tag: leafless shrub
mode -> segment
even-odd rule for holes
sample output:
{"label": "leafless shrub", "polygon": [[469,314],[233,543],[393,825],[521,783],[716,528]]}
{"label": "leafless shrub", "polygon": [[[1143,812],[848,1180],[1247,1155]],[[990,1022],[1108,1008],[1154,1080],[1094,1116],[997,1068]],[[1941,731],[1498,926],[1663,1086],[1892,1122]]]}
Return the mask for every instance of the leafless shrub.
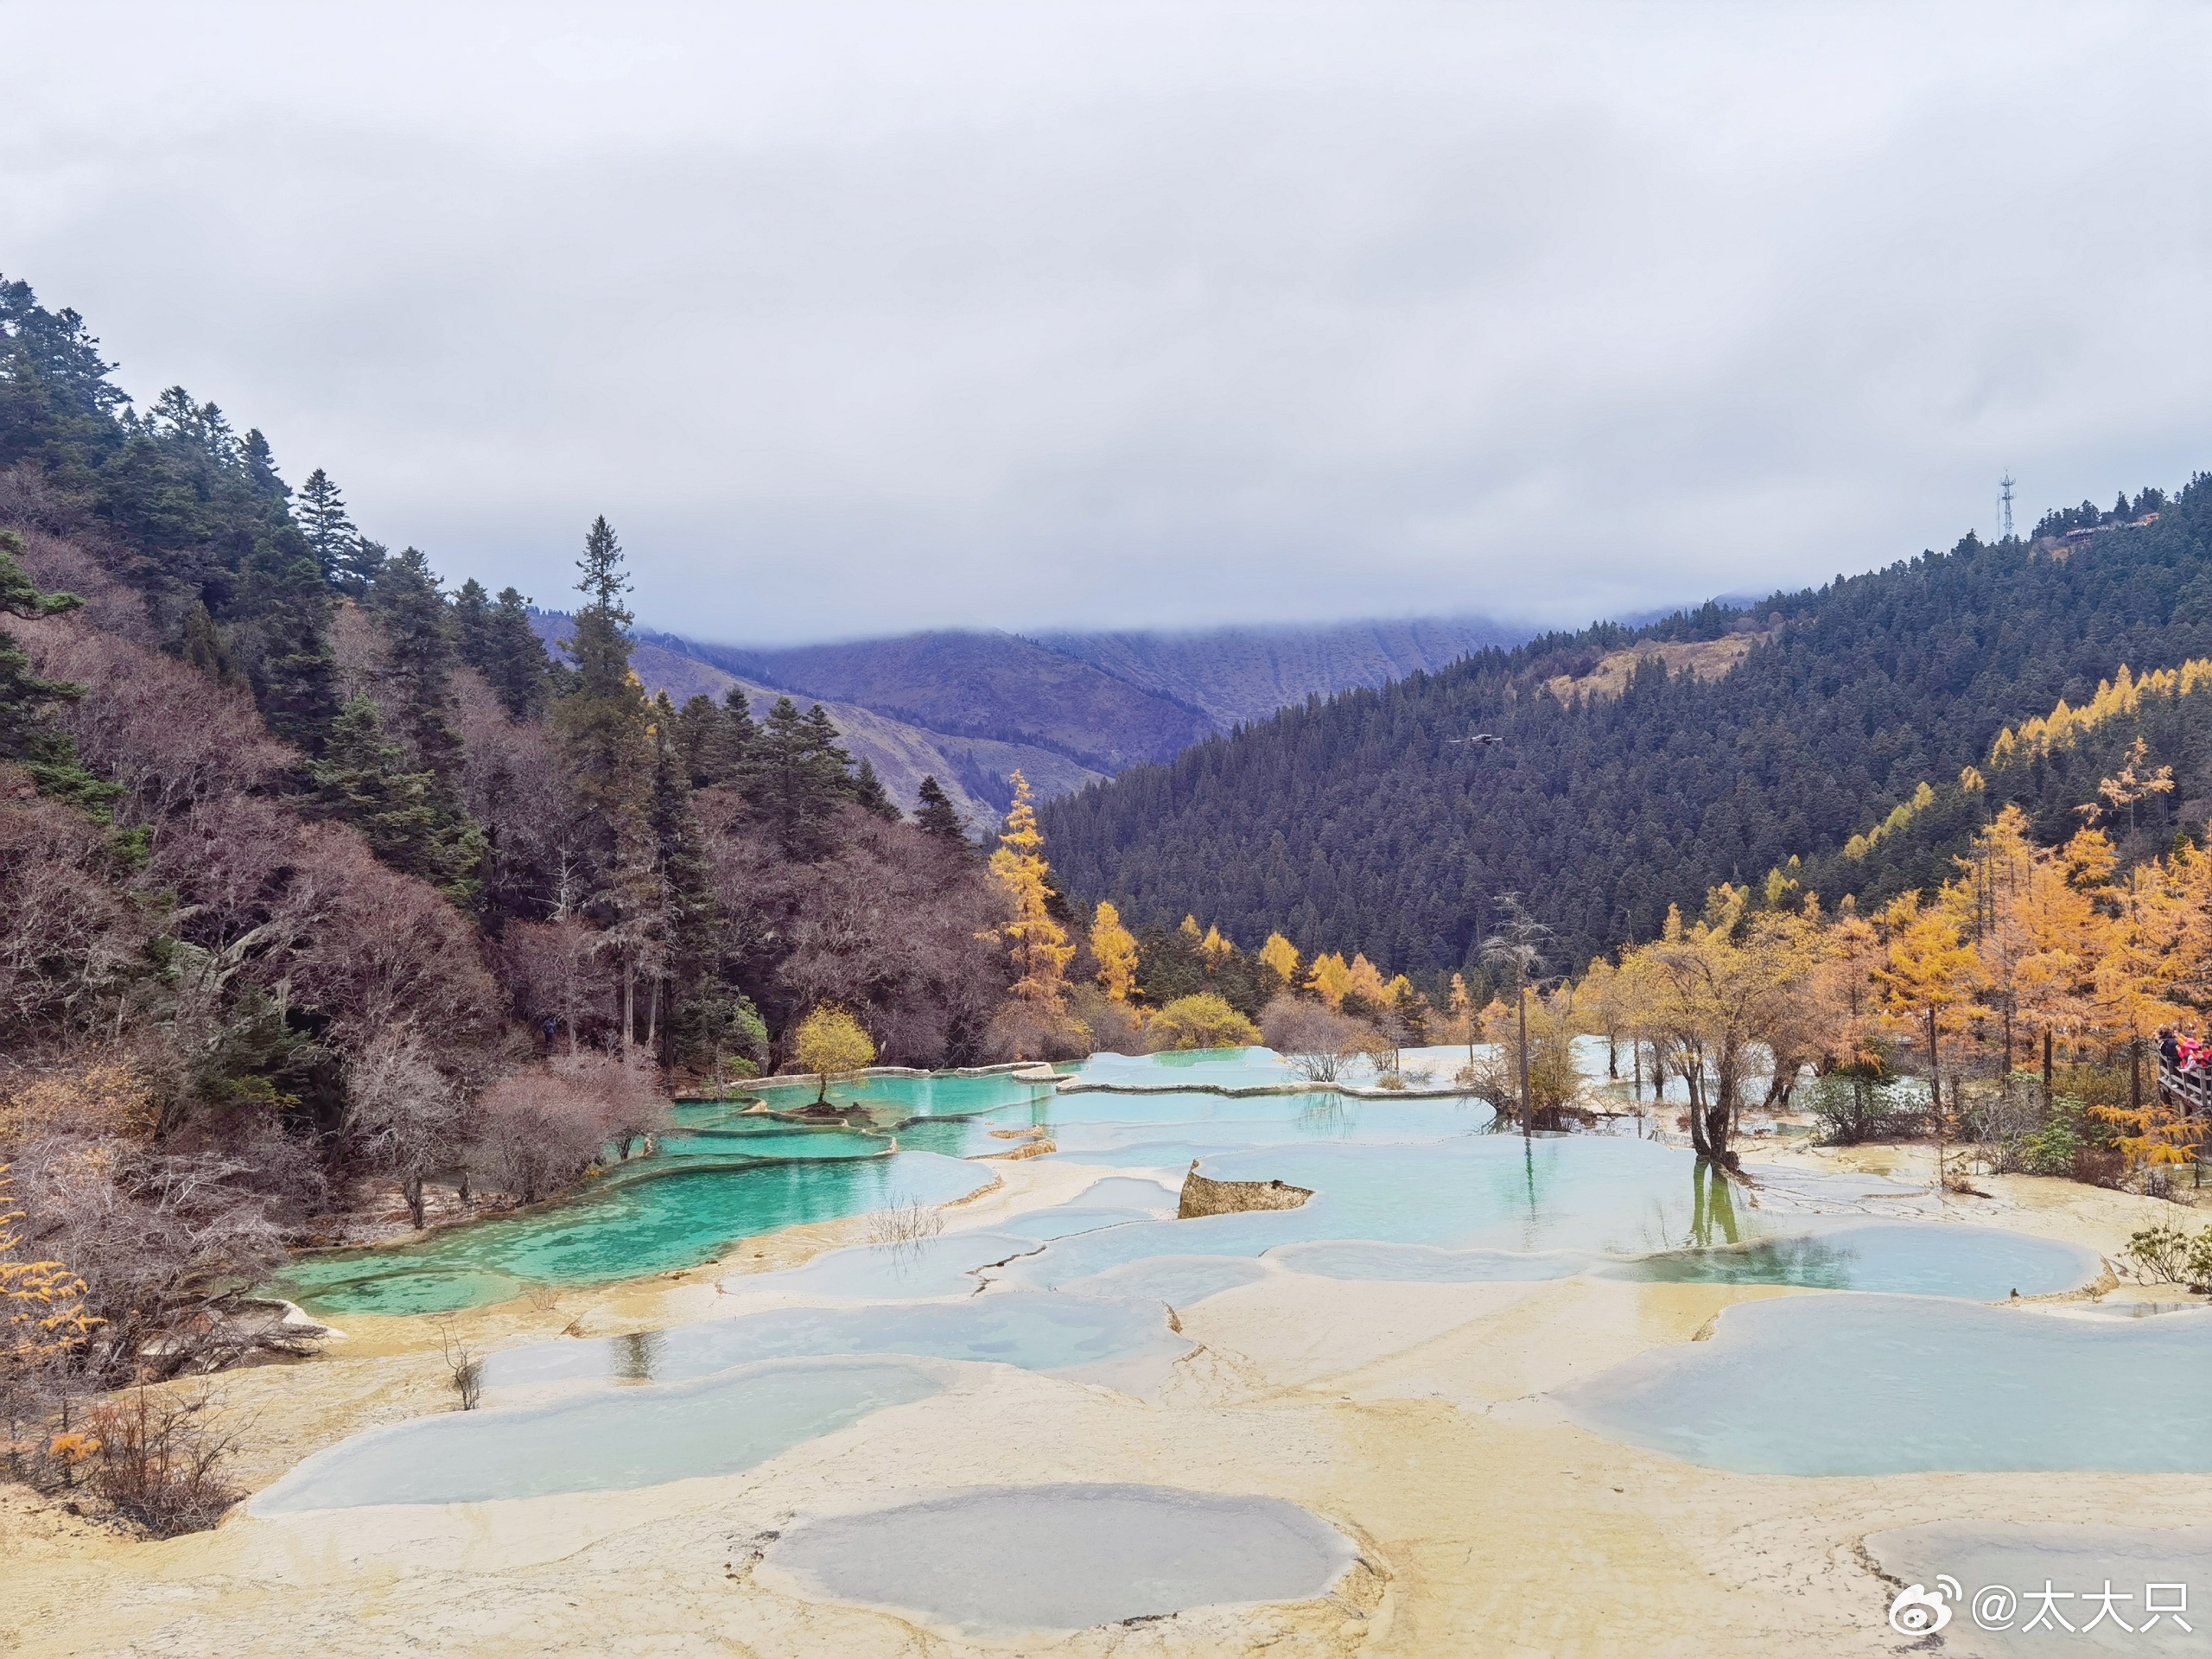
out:
{"label": "leafless shrub", "polygon": [[1263,1042],[1283,1057],[1294,1071],[1308,1081],[1331,1083],[1337,1081],[1349,1046],[1365,1029],[1359,1021],[1312,999],[1284,995],[1274,998],[1262,1008],[1260,1021]]}
{"label": "leafless shrub", "polygon": [[579,1177],[611,1144],[624,1148],[667,1126],[669,1110],[649,1068],[603,1055],[588,1054],[526,1066],[499,1080],[478,1102],[478,1131],[473,1165],[488,1183],[526,1203],[550,1194]]}
{"label": "leafless shrub", "polygon": [[151,931],[148,918],[108,881],[106,836],[81,815],[56,803],[38,799],[27,772],[0,764],[0,1051],[98,1021],[119,994],[119,982]]}
{"label": "leafless shrub", "polygon": [[319,1188],[314,1166],[305,1151],[270,1126],[238,1128],[221,1150],[160,1149],[113,1138],[49,1135],[25,1143],[15,1166],[32,1245],[41,1255],[66,1262],[87,1281],[86,1309],[102,1321],[71,1363],[86,1378],[110,1384],[214,1370],[261,1351],[297,1351],[301,1338],[248,1306],[251,1292],[287,1254],[283,1222]]}
{"label": "leafless shrub", "polygon": [[236,1431],[213,1420],[207,1394],[152,1393],[142,1383],[130,1395],[96,1408],[86,1420],[88,1484],[124,1517],[158,1538],[211,1528],[242,1494],[222,1478],[221,1466],[238,1443]]}
{"label": "leafless shrub", "polygon": [[429,1175],[456,1160],[461,1099],[457,1086],[434,1065],[420,1033],[409,1022],[385,1027],[371,1039],[347,1073],[347,1138],[357,1154],[397,1179],[414,1226],[419,1230],[425,1222],[424,1182]]}
{"label": "leafless shrub", "polygon": [[1065,1010],[1052,1009],[1020,999],[1009,998],[1001,1005],[987,1028],[986,1050],[995,1060],[1048,1060],[1080,1058],[1090,1050],[1083,1030]]}
{"label": "leafless shrub", "polygon": [[542,1314],[553,1313],[558,1310],[560,1292],[557,1287],[543,1282],[533,1281],[524,1285],[524,1298],[533,1312]]}
{"label": "leafless shrub", "polygon": [[1149,1046],[1142,1016],[1127,1002],[1112,1000],[1094,986],[1078,986],[1071,998],[1071,1014],[1088,1033],[1090,1051],[1134,1054],[1146,1052]]}
{"label": "leafless shrub", "polygon": [[863,1222],[863,1236],[869,1245],[897,1249],[912,1247],[942,1233],[944,1223],[942,1211],[918,1199],[908,1199],[866,1216]]}
{"label": "leafless shrub", "polygon": [[907,825],[887,823],[856,808],[841,809],[836,831],[842,850],[815,864],[788,864],[753,827],[745,803],[731,791],[709,789],[696,798],[709,844],[714,888],[732,949],[772,963],[772,972],[753,993],[773,1030],[789,1030],[805,1009],[827,1003],[849,1007],[874,1036],[883,1064],[930,1066],[972,1063],[990,1055],[987,1031],[1007,988],[1002,950],[978,936],[1003,923],[1003,902],[980,861]]}
{"label": "leafless shrub", "polygon": [[480,1402],[483,1360],[473,1353],[453,1317],[447,1315],[435,1322],[442,1360],[450,1374],[452,1384],[459,1398],[458,1410],[467,1411],[475,1409]]}
{"label": "leafless shrub", "polygon": [[26,641],[41,673],[84,685],[87,695],[54,715],[93,771],[126,789],[116,810],[118,822],[149,828],[158,846],[168,823],[194,804],[255,792],[296,756],[268,734],[248,694],[159,651],[86,626],[81,618],[60,618],[25,629]]}

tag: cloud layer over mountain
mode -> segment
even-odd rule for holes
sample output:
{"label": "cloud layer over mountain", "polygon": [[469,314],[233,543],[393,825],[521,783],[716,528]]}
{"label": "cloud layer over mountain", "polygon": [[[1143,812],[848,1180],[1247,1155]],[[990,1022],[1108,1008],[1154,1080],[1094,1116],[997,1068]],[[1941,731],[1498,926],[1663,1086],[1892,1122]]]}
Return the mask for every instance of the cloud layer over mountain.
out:
{"label": "cloud layer over mountain", "polygon": [[329,467],[372,534],[558,605],[584,523],[604,510],[633,552],[643,618],[695,637],[789,642],[958,624],[1036,630],[1473,612],[1558,623],[1864,568],[1993,523],[1999,469],[2022,479],[2024,511],[2181,478],[2212,455],[2201,389],[2212,377],[2211,13],[2187,5],[1885,7],[987,4],[297,6],[207,2],[10,9],[16,49],[48,66],[0,106],[0,270],[89,315],[142,400],[174,380],[268,431],[290,477]]}

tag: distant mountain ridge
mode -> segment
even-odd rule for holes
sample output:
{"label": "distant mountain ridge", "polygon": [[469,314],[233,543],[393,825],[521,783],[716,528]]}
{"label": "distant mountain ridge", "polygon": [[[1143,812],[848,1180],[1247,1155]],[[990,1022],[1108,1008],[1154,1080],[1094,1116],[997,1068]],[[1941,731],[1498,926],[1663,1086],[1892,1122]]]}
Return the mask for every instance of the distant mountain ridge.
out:
{"label": "distant mountain ridge", "polygon": [[1037,645],[1089,664],[1122,681],[1202,711],[1216,731],[1266,718],[1281,708],[1357,686],[1376,687],[1419,671],[1434,671],[1486,647],[1518,645],[1535,632],[1477,617],[1440,617],[1354,622],[1315,628],[1230,628],[1193,632],[1134,632],[1096,633],[1053,632],[1035,636]]}
{"label": "distant mountain ridge", "polygon": [[[733,647],[640,627],[632,663],[649,691],[666,690],[677,702],[701,692],[719,698],[742,683],[757,713],[781,695],[823,705],[856,756],[868,759],[896,799],[911,810],[921,777],[934,774],[972,825],[981,828],[1006,810],[1011,772],[1020,768],[1043,799],[1067,794],[1137,765],[1168,760],[1193,744],[1308,699],[1438,670],[1481,649],[1520,643],[1529,631],[1477,617],[1354,622],[1309,628],[1229,628],[1197,632],[1052,632],[1032,638],[998,631],[953,630],[801,647]],[[572,626],[564,613],[537,613],[537,627],[551,652]]]}

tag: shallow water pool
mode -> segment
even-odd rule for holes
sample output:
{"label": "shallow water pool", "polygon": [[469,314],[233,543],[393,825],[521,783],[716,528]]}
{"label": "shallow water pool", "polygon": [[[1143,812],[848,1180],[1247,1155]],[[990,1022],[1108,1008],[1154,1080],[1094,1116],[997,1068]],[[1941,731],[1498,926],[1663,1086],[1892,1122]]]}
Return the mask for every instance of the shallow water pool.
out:
{"label": "shallow water pool", "polygon": [[438,1232],[418,1243],[391,1249],[324,1253],[295,1259],[276,1281],[277,1293],[322,1313],[418,1313],[443,1312],[506,1300],[534,1282],[569,1285],[600,1283],[711,1262],[734,1241],[795,1224],[884,1209],[906,1201],[944,1204],[990,1184],[988,1167],[926,1153],[902,1153],[864,1159],[771,1160],[715,1169],[685,1169],[682,1159],[632,1169],[574,1198]]}
{"label": "shallow water pool", "polygon": [[1595,1432],[1713,1466],[1745,1472],[1802,1475],[1879,1474],[1940,1470],[2212,1472],[2212,1402],[2201,1383],[2212,1362],[2212,1313],[2101,1322],[1930,1298],[1827,1293],[1738,1304],[1721,1314],[1713,1339],[1649,1352],[1554,1397]]}
{"label": "shallow water pool", "polygon": [[938,1389],[935,1380],[914,1367],[883,1362],[841,1363],[835,1361],[762,1365],[687,1386],[630,1390],[543,1406],[458,1412],[422,1418],[356,1435],[308,1459],[250,1501],[253,1514],[271,1515],[379,1504],[435,1504],[637,1487],[684,1478],[741,1471],[878,1410],[924,1399]]}
{"label": "shallow water pool", "polygon": [[554,1341],[495,1353],[485,1361],[484,1381],[487,1389],[570,1381],[672,1381],[699,1377],[765,1359],[827,1356],[899,1355],[1005,1363],[1025,1369],[1142,1382],[1192,1350],[1192,1344],[1169,1329],[1165,1307],[1156,1300],[1091,1299],[1018,1292],[973,1297],[962,1301],[782,1309],[679,1326],[636,1338]]}
{"label": "shallow water pool", "polygon": [[1325,1592],[1357,1557],[1349,1540],[1307,1511],[1279,1499],[1116,1484],[983,1488],[857,1515],[801,1521],[769,1547],[764,1565],[817,1596],[893,1608],[971,1635],[1079,1629],[1218,1605],[1306,1599]]}
{"label": "shallow water pool", "polygon": [[1611,1276],[1671,1282],[1771,1284],[1998,1301],[2013,1295],[2037,1296],[2076,1288],[2095,1278],[2102,1264],[2095,1252],[2062,1242],[1980,1226],[1904,1223],[1843,1224],[1796,1236],[1769,1239],[1728,1248],[1662,1253],[1605,1269]]}

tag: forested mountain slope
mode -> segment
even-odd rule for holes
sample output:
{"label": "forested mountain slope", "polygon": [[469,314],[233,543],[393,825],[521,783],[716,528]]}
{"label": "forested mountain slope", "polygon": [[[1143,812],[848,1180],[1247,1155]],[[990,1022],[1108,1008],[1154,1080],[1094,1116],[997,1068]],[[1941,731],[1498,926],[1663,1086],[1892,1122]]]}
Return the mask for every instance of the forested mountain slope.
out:
{"label": "forested mountain slope", "polygon": [[[1717,882],[1756,880],[1790,859],[1834,855],[1919,789],[1986,761],[2000,729],[2093,696],[2122,664],[2164,668],[2212,652],[2212,480],[2201,475],[2172,502],[2153,490],[2113,512],[2056,515],[2035,543],[1975,541],[1741,610],[1716,605],[1637,631],[1606,626],[1485,652],[1446,670],[1307,703],[1047,806],[1043,817],[1058,866],[1078,895],[1111,899],[1147,924],[1192,912],[1249,946],[1281,927],[1304,949],[1354,950],[1417,973],[1459,968],[1494,923],[1498,896],[1516,891],[1555,931],[1552,968],[1575,968],[1612,944],[1655,934],[1672,901],[1693,906]],[[1641,640],[1719,639],[1732,632],[1768,635],[1718,680],[1643,664],[1614,696],[1548,687]],[[1904,879],[1903,866],[1869,871],[1867,885]],[[1452,743],[1473,731],[1497,734],[1494,747]]]}

